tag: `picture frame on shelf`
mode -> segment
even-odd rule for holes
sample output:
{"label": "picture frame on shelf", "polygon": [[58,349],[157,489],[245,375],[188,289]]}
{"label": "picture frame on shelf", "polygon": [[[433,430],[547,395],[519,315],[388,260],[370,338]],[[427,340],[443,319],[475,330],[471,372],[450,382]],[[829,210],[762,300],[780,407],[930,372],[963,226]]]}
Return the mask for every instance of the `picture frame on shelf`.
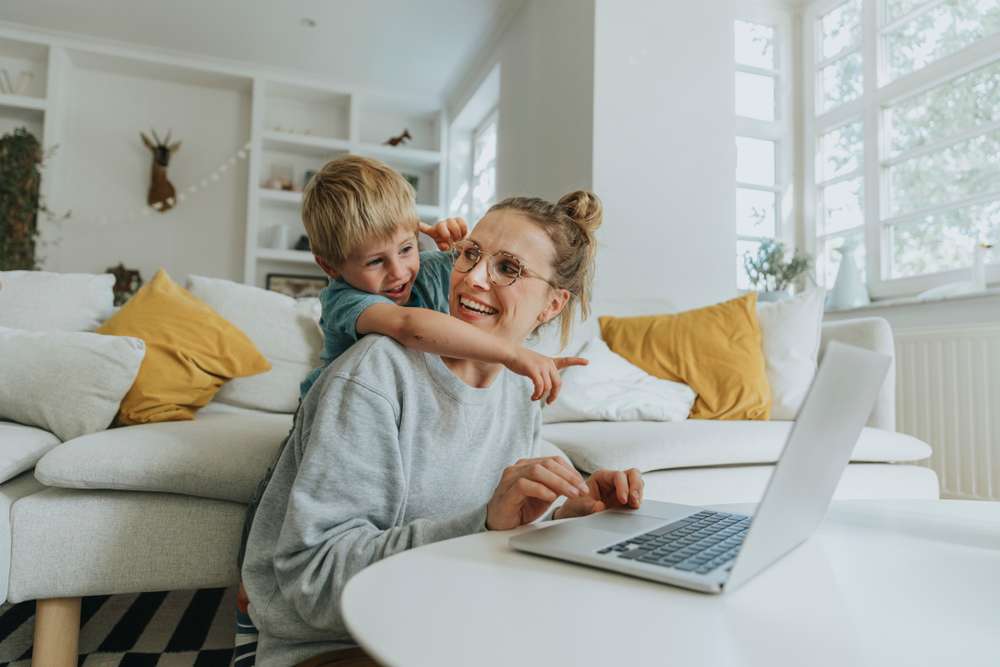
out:
{"label": "picture frame on shelf", "polygon": [[269,273],[266,276],[265,286],[267,290],[276,292],[296,298],[318,297],[320,291],[328,285],[328,278],[324,276],[293,274]]}
{"label": "picture frame on shelf", "polygon": [[402,175],[405,180],[409,183],[415,192],[419,191],[420,176],[416,174],[403,172]]}

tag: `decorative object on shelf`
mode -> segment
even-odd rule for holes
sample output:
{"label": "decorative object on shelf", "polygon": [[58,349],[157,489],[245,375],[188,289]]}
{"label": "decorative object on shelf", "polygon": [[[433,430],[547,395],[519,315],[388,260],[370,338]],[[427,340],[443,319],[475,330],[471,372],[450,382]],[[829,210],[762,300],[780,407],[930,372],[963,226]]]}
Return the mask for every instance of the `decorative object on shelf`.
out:
{"label": "decorative object on shelf", "polygon": [[307,187],[310,182],[317,172],[311,169],[304,170],[302,186],[303,190]]}
{"label": "decorative object on shelf", "polygon": [[384,145],[396,146],[404,144],[408,141],[412,139],[412,135],[409,133],[408,129],[404,129],[402,133],[396,136],[391,137],[384,142]]}
{"label": "decorative object on shelf", "polygon": [[862,278],[861,272],[854,258],[854,252],[857,247],[857,242],[852,238],[847,238],[840,247],[835,249],[841,257],[834,285],[828,297],[826,308],[832,310],[848,309],[868,305],[871,301],[866,286]]}
{"label": "decorative object on shelf", "polygon": [[294,249],[300,251],[310,251],[311,249],[309,239],[307,235],[304,234],[299,237],[294,246]]}
{"label": "decorative object on shelf", "polygon": [[419,190],[419,185],[420,179],[419,175],[412,174],[406,173],[402,173],[402,175],[406,181],[410,184],[415,193]]}
{"label": "decorative object on shelf", "polygon": [[264,230],[264,238],[262,239],[262,245],[267,248],[285,250],[289,248],[288,234],[289,230],[287,226],[282,224],[277,224],[269,227]]}
{"label": "decorative object on shelf", "polygon": [[9,72],[5,69],[0,69],[0,94],[23,95],[26,93],[35,74],[29,70],[24,70],[19,72],[16,78],[12,80]]}
{"label": "decorative object on shelf", "polygon": [[278,292],[294,298],[316,297],[328,283],[328,278],[324,276],[319,276],[284,274],[269,273],[266,277],[266,289]]}
{"label": "decorative object on shelf", "polygon": [[812,259],[809,255],[796,251],[791,258],[786,260],[786,249],[782,242],[766,239],[760,243],[756,256],[746,252],[743,259],[745,270],[752,287],[759,292],[758,299],[762,301],[779,301],[790,297],[790,289],[796,280],[805,275],[812,266]]}
{"label": "decorative object on shelf", "polygon": [[162,142],[153,129],[152,134],[156,142],[150,140],[145,133],[139,132],[143,142],[153,155],[151,174],[151,181],[147,196],[147,202],[150,207],[160,212],[165,212],[173,208],[176,203],[176,192],[174,187],[167,178],[167,170],[171,156],[179,150],[181,142],[170,143],[172,131],[168,130],[166,137]]}
{"label": "decorative object on shelf", "polygon": [[39,211],[51,215],[40,195],[41,168],[47,157],[36,137],[25,128],[18,128],[0,138],[0,270],[32,270],[37,268],[36,255],[36,243],[39,232],[37,223]]}
{"label": "decorative object on shelf", "polygon": [[292,164],[280,163],[271,164],[270,173],[270,177],[263,182],[262,187],[269,189],[288,191],[295,191],[293,179],[294,171]]}
{"label": "decorative object on shelf", "polygon": [[140,273],[137,269],[130,269],[125,267],[123,263],[120,263],[116,266],[107,268],[105,272],[111,274],[115,277],[115,282],[113,286],[114,302],[114,306],[121,306],[139,290],[144,283]]}
{"label": "decorative object on shelf", "polygon": [[924,300],[944,298],[985,291],[987,287],[985,265],[986,254],[995,246],[991,242],[976,241],[973,250],[973,262],[970,269],[971,273],[970,280],[952,282],[929,289],[919,294],[916,298]]}
{"label": "decorative object on shelf", "polygon": [[296,129],[292,128],[286,128],[276,124],[273,128],[274,131],[289,134],[298,134],[306,136],[311,136],[313,131],[309,128],[300,131]]}

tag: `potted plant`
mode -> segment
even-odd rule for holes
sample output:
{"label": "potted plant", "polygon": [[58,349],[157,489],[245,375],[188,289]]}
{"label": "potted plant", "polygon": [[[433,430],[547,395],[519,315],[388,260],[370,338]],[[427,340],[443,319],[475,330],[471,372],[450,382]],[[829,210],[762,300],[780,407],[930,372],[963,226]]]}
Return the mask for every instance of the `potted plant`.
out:
{"label": "potted plant", "polygon": [[775,301],[790,297],[790,289],[796,280],[807,273],[812,268],[812,258],[808,255],[797,251],[787,260],[785,245],[781,242],[768,239],[761,242],[755,256],[748,252],[744,256],[744,266],[751,285],[759,294],[758,298],[762,301]]}
{"label": "potted plant", "polygon": [[37,139],[26,128],[18,128],[0,138],[0,270],[32,270],[37,268],[35,250],[38,231],[37,220],[38,212],[46,210],[40,200],[39,189],[41,178],[40,170],[43,160],[43,151]]}

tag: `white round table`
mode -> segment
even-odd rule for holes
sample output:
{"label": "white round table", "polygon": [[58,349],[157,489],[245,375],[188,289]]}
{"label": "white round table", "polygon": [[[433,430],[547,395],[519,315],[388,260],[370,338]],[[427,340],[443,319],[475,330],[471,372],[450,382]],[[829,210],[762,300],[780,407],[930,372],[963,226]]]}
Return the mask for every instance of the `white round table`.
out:
{"label": "white round table", "polygon": [[[811,539],[740,588],[718,597],[513,551],[506,544],[513,532],[488,532],[429,545],[383,560],[355,576],[346,587],[341,604],[352,636],[375,658],[390,667],[500,667],[614,665],[703,666],[891,666],[1000,665],[1000,503],[961,501],[851,501],[834,503],[823,525]],[[754,506],[719,506],[749,514]]]}

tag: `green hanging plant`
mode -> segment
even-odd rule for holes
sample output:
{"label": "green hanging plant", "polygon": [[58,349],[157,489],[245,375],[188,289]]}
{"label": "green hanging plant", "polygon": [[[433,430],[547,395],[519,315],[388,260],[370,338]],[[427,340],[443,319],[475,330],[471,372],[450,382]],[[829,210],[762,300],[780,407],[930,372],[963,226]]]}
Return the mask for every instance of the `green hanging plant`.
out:
{"label": "green hanging plant", "polygon": [[0,138],[0,270],[33,270],[37,268],[36,245],[38,234],[38,212],[49,213],[40,197],[41,168],[46,157],[38,140],[25,128],[18,128]]}

